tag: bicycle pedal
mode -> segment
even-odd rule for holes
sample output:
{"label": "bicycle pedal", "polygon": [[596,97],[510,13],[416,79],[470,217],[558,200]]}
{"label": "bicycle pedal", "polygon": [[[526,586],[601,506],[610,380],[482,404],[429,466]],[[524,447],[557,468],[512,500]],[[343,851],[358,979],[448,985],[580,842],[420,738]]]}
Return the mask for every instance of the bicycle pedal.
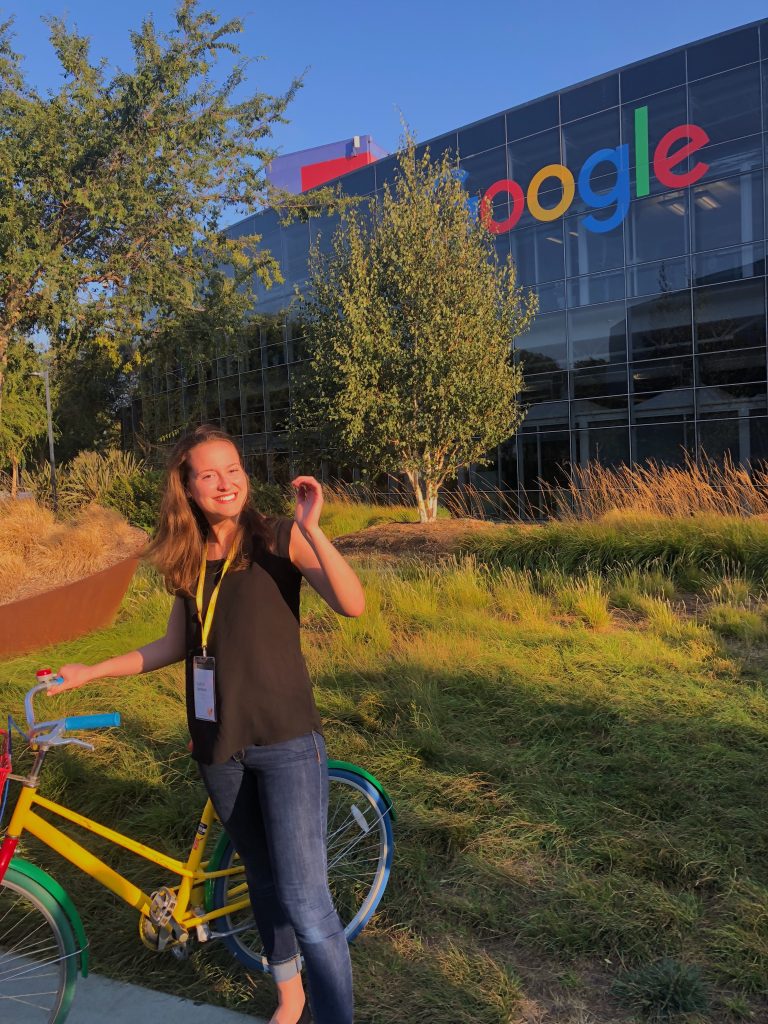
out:
{"label": "bicycle pedal", "polygon": [[149,918],[154,925],[159,929],[168,927],[172,923],[173,914],[177,901],[177,897],[175,892],[167,887],[163,887],[152,893],[149,911]]}

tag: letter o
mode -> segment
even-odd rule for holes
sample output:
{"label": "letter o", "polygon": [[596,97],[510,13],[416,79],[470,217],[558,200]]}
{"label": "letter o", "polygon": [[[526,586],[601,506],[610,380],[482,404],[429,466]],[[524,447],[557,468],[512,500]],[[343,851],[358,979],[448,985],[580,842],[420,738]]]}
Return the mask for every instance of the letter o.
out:
{"label": "letter o", "polygon": [[[522,215],[525,204],[525,196],[519,184],[513,180],[501,179],[492,184],[482,196],[480,207],[481,223],[490,231],[495,234],[499,234],[507,232],[514,228]],[[507,192],[512,200],[512,210],[510,216],[501,221],[493,220],[492,201],[500,192]]]}
{"label": "letter o", "polygon": [[[553,221],[564,215],[572,203],[575,193],[575,183],[573,175],[568,168],[560,164],[551,164],[542,168],[534,175],[529,184],[527,195],[528,206],[533,217],[541,221]],[[556,178],[561,182],[563,189],[563,196],[556,206],[550,209],[541,206],[538,193],[543,182],[550,177]]]}

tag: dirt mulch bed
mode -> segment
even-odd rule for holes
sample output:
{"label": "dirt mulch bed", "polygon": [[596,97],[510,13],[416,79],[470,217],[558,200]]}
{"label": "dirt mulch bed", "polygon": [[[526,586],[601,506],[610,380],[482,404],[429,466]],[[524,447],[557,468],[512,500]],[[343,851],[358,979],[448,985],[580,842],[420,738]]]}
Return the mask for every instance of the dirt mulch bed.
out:
{"label": "dirt mulch bed", "polygon": [[455,553],[464,537],[484,533],[491,533],[500,529],[508,529],[509,525],[468,518],[439,520],[433,523],[385,523],[369,527],[355,533],[343,535],[334,539],[334,544],[344,555],[361,555],[380,556],[388,560],[404,556],[421,557],[442,557]]}

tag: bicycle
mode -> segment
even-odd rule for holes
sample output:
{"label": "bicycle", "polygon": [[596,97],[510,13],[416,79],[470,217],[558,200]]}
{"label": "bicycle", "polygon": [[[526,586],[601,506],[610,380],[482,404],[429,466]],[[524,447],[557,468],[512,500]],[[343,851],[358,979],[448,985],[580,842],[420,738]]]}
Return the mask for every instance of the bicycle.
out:
{"label": "bicycle", "polygon": [[[92,744],[65,736],[68,731],[118,727],[120,714],[72,716],[36,723],[32,706],[34,695],[57,681],[48,669],[37,672],[37,682],[25,695],[26,734],[9,717],[8,730],[0,730],[0,819],[10,780],[22,785],[0,849],[0,1019],[20,1024],[63,1024],[73,1001],[78,973],[87,977],[90,951],[82,921],[69,895],[52,876],[15,854],[23,833],[29,833],[135,908],[139,914],[139,937],[144,944],[157,952],[169,950],[180,959],[189,955],[191,943],[221,940],[233,955],[250,969],[269,970],[251,912],[244,870],[224,831],[207,860],[203,860],[216,815],[209,799],[204,806],[187,860],[182,862],[42,796],[38,790],[44,760],[53,746],[76,745],[93,750]],[[376,777],[354,764],[329,759],[328,869],[330,889],[350,942],[365,926],[381,900],[389,878],[394,847],[392,824],[396,817],[392,801]],[[40,808],[164,868],[181,880],[174,886],[163,885],[148,894],[39,814]],[[14,729],[27,741],[35,757],[27,776],[12,774],[12,733]]]}

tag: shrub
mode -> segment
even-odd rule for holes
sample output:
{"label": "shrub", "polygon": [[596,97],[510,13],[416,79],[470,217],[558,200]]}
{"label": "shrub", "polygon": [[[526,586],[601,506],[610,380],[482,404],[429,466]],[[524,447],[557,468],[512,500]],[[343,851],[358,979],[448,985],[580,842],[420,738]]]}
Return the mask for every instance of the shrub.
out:
{"label": "shrub", "polygon": [[613,994],[634,1011],[638,1011],[651,1021],[669,1021],[681,1014],[699,1012],[706,1010],[709,1000],[699,969],[692,965],[684,964],[671,958],[663,958],[653,963],[624,973],[613,984]]}

